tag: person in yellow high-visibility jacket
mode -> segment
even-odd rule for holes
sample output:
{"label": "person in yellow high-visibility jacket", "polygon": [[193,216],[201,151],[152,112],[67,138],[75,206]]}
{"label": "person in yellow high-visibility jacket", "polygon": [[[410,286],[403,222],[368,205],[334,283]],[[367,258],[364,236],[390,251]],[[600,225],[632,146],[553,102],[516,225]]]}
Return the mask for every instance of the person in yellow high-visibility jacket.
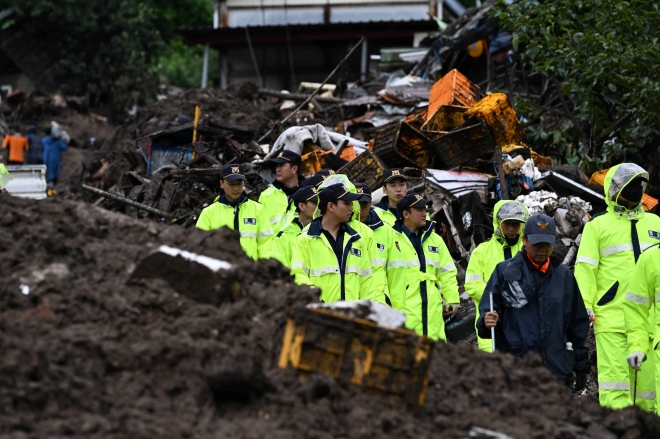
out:
{"label": "person in yellow high-visibility jacket", "polygon": [[[515,256],[522,248],[522,226],[529,216],[526,207],[517,201],[502,200],[496,203],[493,213],[493,237],[476,247],[471,256],[467,267],[464,286],[467,293],[474,301],[476,308],[475,329],[479,316],[479,304],[488,280],[498,264]],[[488,352],[492,352],[492,341],[478,337],[478,349]]]}
{"label": "person in yellow high-visibility jacket", "polygon": [[387,303],[386,297],[387,291],[387,280],[384,266],[378,263],[378,252],[375,240],[375,233],[367,224],[363,223],[360,216],[361,212],[361,206],[359,202],[364,198],[364,193],[358,193],[358,189],[355,184],[350,181],[346,175],[342,174],[331,174],[326,176],[324,181],[317,187],[320,193],[327,187],[339,183],[343,184],[351,193],[356,194],[361,198],[353,202],[353,214],[347,225],[360,234],[361,238],[365,241],[364,245],[368,252],[368,257],[371,262],[372,274],[372,286],[369,294],[360,296],[360,299],[367,299],[376,301],[382,303]]}
{"label": "person in yellow high-visibility jacket", "polygon": [[241,164],[227,164],[220,169],[220,183],[223,193],[217,197],[211,205],[203,209],[196,224],[197,228],[208,231],[226,227],[239,233],[241,246],[247,255],[254,260],[263,259],[270,257],[270,239],[273,235],[268,219],[261,204],[249,199],[244,191],[245,176]]}
{"label": "person in yellow high-visibility jacket", "polygon": [[388,262],[387,276],[390,298],[394,306],[406,313],[406,327],[434,340],[446,340],[445,328],[443,316],[443,296],[449,312],[455,312],[459,307],[460,301],[456,276],[457,270],[453,260],[443,240],[435,231],[435,222],[426,220],[426,206],[431,202],[416,194],[410,194],[402,198],[396,206],[401,217],[393,226],[396,236],[394,242],[402,257]]}
{"label": "person in yellow high-visibility jacket", "polygon": [[403,300],[394,304],[390,298],[389,287],[387,281],[387,268],[388,264],[403,263],[401,250],[395,245],[396,233],[393,229],[385,224],[379,217],[372,206],[371,199],[371,190],[369,186],[363,183],[355,183],[356,191],[363,197],[359,200],[360,206],[360,221],[371,228],[376,246],[375,256],[371,259],[375,276],[382,271],[385,282],[384,288],[385,302],[389,305],[397,309],[403,310]]}
{"label": "person in yellow high-visibility jacket", "polygon": [[319,209],[321,216],[315,219],[296,237],[292,255],[291,272],[298,284],[315,286],[321,290],[320,300],[327,303],[343,300],[356,300],[371,296],[372,279],[370,242],[362,238],[361,234],[349,225],[353,212],[353,201],[357,201],[361,196],[350,192],[345,185],[338,183],[323,188],[319,193]]}
{"label": "person in yellow high-visibility jacket", "polygon": [[271,256],[279,261],[287,267],[291,267],[292,248],[295,243],[295,239],[308,224],[313,220],[313,216],[318,204],[318,194],[316,188],[312,186],[305,186],[292,195],[292,202],[296,207],[296,215],[277,233],[272,242]]}
{"label": "person in yellow high-visibility jacket", "polygon": [[402,168],[393,168],[385,171],[383,178],[383,188],[385,195],[378,204],[373,207],[375,211],[383,222],[388,226],[393,227],[398,218],[396,204],[406,195],[408,188],[407,179]]}
{"label": "person in yellow high-visibility jacket", "polygon": [[303,178],[298,175],[301,163],[301,157],[297,153],[288,150],[284,150],[275,158],[267,162],[273,166],[276,179],[269,187],[260,194],[259,201],[264,207],[274,233],[278,233],[282,226],[287,215],[293,215],[295,208],[290,202],[290,196],[302,187],[306,185]]}
{"label": "person in yellow high-visibility jacket", "polygon": [[660,340],[660,322],[654,321],[654,315],[660,305],[660,298],[657,293],[660,289],[660,244],[648,249],[641,254],[633,271],[630,275],[630,280],[623,301],[623,307],[626,324],[627,346],[627,362],[632,369],[645,373],[650,370],[654,373],[655,381],[655,390],[637,388],[636,398],[644,400],[655,399],[656,414],[660,415],[660,403],[658,399],[660,392],[660,351],[658,347]]}
{"label": "person in yellow high-visibility jacket", "polygon": [[[585,226],[577,256],[575,274],[587,311],[594,320],[594,332],[596,337],[599,399],[602,406],[618,409],[631,405],[633,401],[634,375],[626,361],[627,343],[623,305],[628,283],[637,261],[642,251],[660,242],[660,217],[644,212],[641,202],[649,177],[648,173],[637,164],[625,163],[612,167],[606,174],[604,187],[607,210],[601,214],[595,215]],[[638,376],[637,387],[637,404],[645,410],[655,411],[655,398],[644,397],[655,391],[653,367],[645,367]]]}

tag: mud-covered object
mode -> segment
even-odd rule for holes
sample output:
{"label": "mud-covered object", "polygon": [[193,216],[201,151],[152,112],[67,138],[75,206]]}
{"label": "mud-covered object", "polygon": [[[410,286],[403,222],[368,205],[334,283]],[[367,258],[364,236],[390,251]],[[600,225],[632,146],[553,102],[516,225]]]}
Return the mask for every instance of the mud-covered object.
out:
{"label": "mud-covered object", "polygon": [[[1,196],[0,223],[0,437],[34,439],[49,437],[91,438],[276,438],[352,438],[419,439],[437,431],[443,437],[466,437],[474,425],[518,437],[568,438],[615,438],[637,428],[640,437],[660,437],[660,417],[632,408],[614,412],[602,408],[589,398],[575,398],[553,379],[537,354],[518,359],[508,355],[480,353],[472,346],[438,344],[433,352],[425,403],[418,411],[354,385],[341,383],[314,373],[303,383],[294,370],[277,368],[287,312],[313,301],[318,292],[292,284],[286,269],[273,260],[253,262],[243,255],[237,238],[230,232],[186,230],[130,218],[81,203],[52,198],[41,202]],[[231,262],[238,269],[234,273],[245,294],[239,300],[217,306],[199,303],[176,293],[167,283],[157,279],[126,285],[130,266],[161,244]],[[21,292],[20,284],[30,285],[28,296]]]}
{"label": "mud-covered object", "polygon": [[339,301],[327,304],[323,303],[307,305],[311,309],[324,309],[336,312],[352,318],[358,318],[368,320],[382,327],[390,329],[405,328],[405,323],[406,319],[405,314],[386,305],[370,300],[359,300],[357,301]]}

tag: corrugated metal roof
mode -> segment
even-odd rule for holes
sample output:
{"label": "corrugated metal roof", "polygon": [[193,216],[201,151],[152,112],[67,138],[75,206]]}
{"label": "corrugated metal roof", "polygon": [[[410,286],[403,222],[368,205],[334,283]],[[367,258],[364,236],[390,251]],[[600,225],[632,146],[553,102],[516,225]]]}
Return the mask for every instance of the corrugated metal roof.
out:
{"label": "corrugated metal roof", "polygon": [[423,20],[428,18],[430,10],[428,2],[413,2],[407,3],[394,2],[390,3],[343,5],[339,4],[333,5],[299,6],[295,7],[290,6],[274,8],[244,8],[228,9],[227,18],[228,27],[263,26],[293,24],[358,23],[368,21],[389,21],[396,22],[410,20]]}
{"label": "corrugated metal roof", "polygon": [[[411,36],[418,32],[427,32],[437,30],[437,23],[433,20],[411,20],[403,22],[378,21],[355,23],[307,24],[293,25],[280,25],[248,27],[250,38],[253,44],[264,46],[285,43],[288,37],[291,41],[334,41],[358,39],[363,36],[370,38],[383,38],[388,39]],[[234,44],[246,44],[246,28],[187,28],[178,30],[175,32],[184,37],[184,42],[189,45],[200,44],[208,44],[219,47],[230,47]],[[283,32],[285,27],[289,32]]]}
{"label": "corrugated metal roof", "polygon": [[230,9],[239,8],[259,8],[282,7],[317,6],[343,6],[347,5],[352,6],[358,5],[381,4],[409,4],[413,3],[429,5],[429,0],[226,0],[227,7]]}

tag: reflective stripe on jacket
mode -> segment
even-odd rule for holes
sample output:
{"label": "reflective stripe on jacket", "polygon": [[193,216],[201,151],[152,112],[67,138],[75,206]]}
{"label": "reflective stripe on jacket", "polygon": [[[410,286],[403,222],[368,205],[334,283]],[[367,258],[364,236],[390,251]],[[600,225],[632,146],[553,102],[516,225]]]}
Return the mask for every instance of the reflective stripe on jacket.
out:
{"label": "reflective stripe on jacket", "polygon": [[236,207],[231,207],[223,192],[221,196],[217,197],[211,205],[203,209],[196,224],[197,228],[208,231],[226,227],[239,232],[241,246],[247,255],[254,260],[268,258],[270,257],[270,239],[273,233],[263,208],[260,204],[247,198],[246,193],[242,194],[237,203]]}
{"label": "reflective stripe on jacket", "polygon": [[460,303],[458,288],[456,277],[457,271],[452,258],[442,238],[434,232],[435,222],[428,221],[425,229],[420,231],[423,254],[419,256],[412,243],[403,231],[401,222],[397,222],[393,229],[395,233],[395,247],[401,251],[401,257],[388,263],[387,274],[390,296],[394,307],[406,312],[406,326],[421,335],[425,335],[434,340],[446,340],[443,316],[443,306],[442,295],[447,303]]}
{"label": "reflective stripe on jacket", "polygon": [[363,238],[360,233],[347,224],[341,225],[344,231],[342,257],[339,262],[329,241],[322,232],[321,223],[322,218],[317,218],[296,237],[292,255],[291,274],[295,276],[296,283],[317,286],[321,291],[320,300],[328,303],[340,300],[356,300],[370,297],[372,285],[371,253],[368,240]]}
{"label": "reflective stripe on jacket", "polygon": [[[611,168],[606,175],[605,188],[607,211],[594,217],[585,226],[577,256],[575,274],[586,307],[593,310],[596,318],[594,325],[594,332],[617,332],[624,333],[626,329],[622,306],[630,275],[641,252],[655,244],[660,242],[660,219],[656,215],[644,213],[640,203],[635,209],[629,210],[616,204],[612,198],[619,193],[610,194],[613,179],[617,179],[617,173],[630,164],[623,164]],[[618,183],[619,192],[626,186]]]}

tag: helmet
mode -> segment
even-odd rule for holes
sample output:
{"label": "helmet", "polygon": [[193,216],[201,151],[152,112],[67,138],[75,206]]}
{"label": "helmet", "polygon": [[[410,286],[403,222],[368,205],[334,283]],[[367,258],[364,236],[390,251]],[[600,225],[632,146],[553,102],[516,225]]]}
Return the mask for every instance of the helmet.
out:
{"label": "helmet", "polygon": [[632,163],[623,163],[614,169],[608,193],[609,200],[616,203],[621,193],[632,180],[635,179],[639,180],[639,197],[635,200],[629,200],[632,201],[636,201],[641,200],[641,195],[645,192],[649,179],[649,174],[644,169],[637,165]]}
{"label": "helmet", "polygon": [[518,221],[524,224],[528,218],[528,213],[524,205],[521,204],[521,203],[514,201],[503,204],[498,211],[496,216],[498,224],[500,224],[505,221]]}

